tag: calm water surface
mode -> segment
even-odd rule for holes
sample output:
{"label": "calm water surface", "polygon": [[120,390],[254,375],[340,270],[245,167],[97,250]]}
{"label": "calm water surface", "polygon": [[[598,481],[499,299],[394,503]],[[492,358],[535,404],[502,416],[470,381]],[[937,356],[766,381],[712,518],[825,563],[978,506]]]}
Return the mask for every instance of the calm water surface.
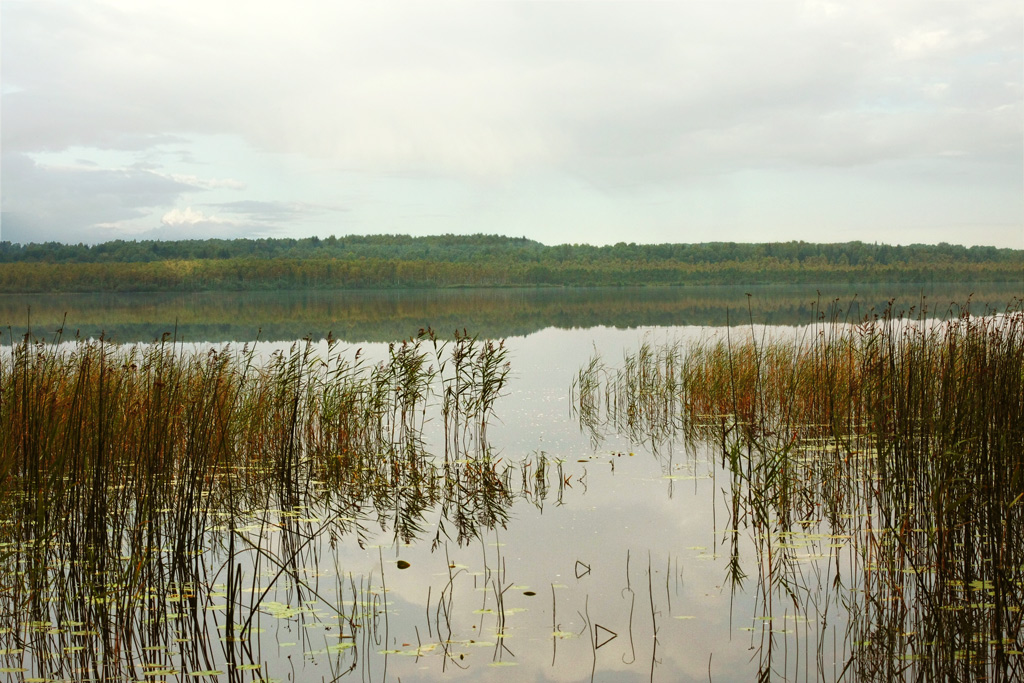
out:
{"label": "calm water surface", "polygon": [[[576,373],[596,352],[612,363],[643,343],[724,335],[726,322],[749,317],[745,292],[716,290],[704,303],[666,294],[607,292],[591,297],[536,294],[531,317],[526,293],[500,293],[484,302],[464,292],[446,303],[416,295],[386,305],[402,329],[392,339],[407,337],[426,324],[443,331],[462,310],[469,321],[506,338],[512,372],[487,434],[495,457],[509,467],[497,518],[479,513],[468,524],[435,504],[413,514],[394,501],[331,502],[295,507],[281,500],[208,522],[203,585],[184,587],[154,610],[167,614],[171,629],[114,635],[135,643],[137,680],[323,680],[748,681],[767,667],[778,679],[837,680],[857,643],[849,642],[843,599],[828,587],[855,563],[844,543],[812,520],[795,529],[795,597],[760,583],[752,531],[730,519],[729,489],[716,454],[680,442],[640,443],[610,431],[595,441],[572,412],[571,389]],[[57,624],[6,628],[0,664],[17,681],[73,671],[51,660],[74,656],[75,639]],[[97,320],[108,308],[83,308],[84,323],[70,310],[67,328],[118,330],[121,341],[153,339],[167,323],[157,301],[142,305],[115,301],[116,320]],[[246,304],[228,300],[218,322],[189,317],[187,302],[170,301],[179,332],[218,329],[206,342],[248,341],[232,319]],[[368,313],[385,305],[372,297],[352,317],[369,320],[342,337],[342,346],[378,359],[387,351],[377,337],[397,330]],[[751,316],[759,323],[778,315],[791,325],[814,320],[818,291],[778,293]],[[249,629],[234,637],[225,632],[228,574],[233,570],[237,604]],[[343,319],[346,312],[317,298],[310,303],[312,325]],[[439,416],[427,413],[425,449],[444,459]],[[302,303],[275,301],[272,316],[303,318]],[[734,550],[748,579],[732,584],[728,570]],[[288,341],[266,341],[259,345],[260,354],[290,346]],[[35,316],[37,333],[52,335],[55,323]],[[689,315],[700,317],[701,325],[661,324]],[[310,325],[284,321],[274,337],[291,324],[301,337]],[[198,605],[201,619],[184,617],[189,600]],[[771,334],[801,334],[799,327],[776,326]],[[54,309],[39,305],[36,316],[53,316]],[[7,315],[23,303],[6,301]],[[243,328],[259,311],[244,313]],[[836,315],[847,316],[848,298]]]}

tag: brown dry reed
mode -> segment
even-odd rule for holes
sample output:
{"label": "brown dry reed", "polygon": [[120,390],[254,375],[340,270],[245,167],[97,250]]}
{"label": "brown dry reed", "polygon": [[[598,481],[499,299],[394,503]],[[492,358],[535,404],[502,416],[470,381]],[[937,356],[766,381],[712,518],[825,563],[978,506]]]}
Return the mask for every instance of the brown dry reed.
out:
{"label": "brown dry reed", "polygon": [[[343,351],[330,339],[327,357],[320,357],[309,340],[262,358],[249,346],[200,349],[165,338],[157,344],[121,347],[102,340],[46,343],[26,338],[0,350],[0,617],[3,653],[34,652],[35,673],[47,677],[91,675],[98,679],[141,676],[146,647],[178,642],[206,643],[204,605],[217,581],[226,586],[228,634],[246,634],[266,592],[283,576],[300,592],[312,590],[298,569],[318,533],[367,535],[367,523],[393,529],[397,540],[407,542],[425,531],[424,513],[438,505],[443,508],[434,543],[453,537],[462,543],[476,537],[479,529],[505,523],[511,499],[510,473],[499,467],[486,440],[486,428],[510,372],[505,345],[461,333],[446,342],[424,329],[415,338],[389,345],[385,357],[375,364]],[[423,431],[434,409],[441,409],[445,437],[443,457],[426,452]],[[253,658],[251,635],[227,652],[230,662]],[[200,670],[209,653],[186,647],[187,664]],[[214,576],[202,556],[212,550],[226,558]],[[270,545],[264,532],[239,532],[245,526],[284,531]],[[296,521],[316,510],[324,521],[317,529]],[[167,621],[169,599],[189,608]],[[243,563],[250,586],[248,602],[242,604]],[[75,656],[48,656],[70,645]]]}
{"label": "brown dry reed", "polygon": [[[743,582],[737,530],[751,528],[758,557],[759,598],[763,617],[777,616],[787,608],[814,623],[835,623],[835,613],[846,613],[848,657],[836,675],[862,680],[1019,680],[1024,674],[1022,608],[1024,598],[1024,423],[1024,314],[1018,301],[1001,312],[972,317],[968,307],[942,321],[923,314],[896,315],[891,308],[853,325],[825,315],[793,337],[773,338],[751,327],[745,336],[729,330],[727,339],[643,345],[612,370],[597,356],[577,374],[572,398],[583,428],[597,441],[608,427],[656,449],[672,438],[710,446],[730,479],[730,577],[734,588]],[[810,575],[788,539],[816,528],[832,584]],[[762,679],[779,675],[777,635],[766,625],[759,642]],[[826,669],[823,640],[811,644],[821,667]],[[820,541],[839,538],[847,554]]]}

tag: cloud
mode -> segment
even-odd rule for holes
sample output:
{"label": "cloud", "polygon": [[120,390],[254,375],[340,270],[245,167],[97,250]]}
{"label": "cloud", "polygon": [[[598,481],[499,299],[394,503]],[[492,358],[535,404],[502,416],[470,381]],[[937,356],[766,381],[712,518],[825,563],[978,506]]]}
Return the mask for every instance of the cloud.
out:
{"label": "cloud", "polygon": [[315,216],[328,212],[342,212],[346,210],[339,206],[316,205],[300,202],[267,201],[252,200],[241,200],[230,202],[209,203],[205,205],[225,212],[244,216],[249,221],[269,223],[298,220]]}
{"label": "cloud", "polygon": [[163,215],[161,222],[163,225],[171,227],[185,225],[210,224],[230,224],[234,222],[212,216],[208,216],[199,211],[195,210],[190,207],[187,207],[183,210],[175,208]]}
{"label": "cloud", "polygon": [[[536,224],[539,199],[554,187],[584,186],[587,199],[543,196],[553,215],[592,215],[594,210],[567,213],[557,202],[586,202],[708,187],[708,179],[777,172],[807,178],[827,169],[870,170],[912,164],[930,173],[989,179],[1019,188],[1024,152],[1021,10],[1018,0],[982,0],[978,2],[781,0],[777,2],[483,3],[325,3],[312,1],[231,3],[107,0],[5,2],[1,44],[4,84],[0,141],[5,154],[74,151],[74,158],[89,158],[88,149],[121,150],[136,157],[130,187],[164,174],[165,196],[148,204],[152,227],[172,208],[191,204],[269,229],[312,218],[341,192],[355,224],[386,231],[417,229],[406,217],[484,211],[495,198],[539,187],[538,201],[519,203],[523,214],[506,216],[494,206],[504,225]],[[20,180],[4,173],[4,211],[49,219],[40,175]],[[108,200],[110,207],[84,195],[80,217],[64,204],[70,223],[120,225],[145,204]],[[235,139],[261,165],[235,169],[239,158],[208,142]],[[170,190],[184,186],[211,194],[203,205]],[[1020,220],[1020,205],[1002,203],[1003,221]],[[646,220],[624,204],[613,209],[632,224]],[[28,198],[8,201],[8,183]],[[223,191],[239,193],[240,203],[221,201]],[[160,164],[146,156],[160,147]],[[429,194],[440,186],[448,200]]]}
{"label": "cloud", "polygon": [[177,182],[204,189],[223,189],[242,190],[246,189],[246,184],[240,181],[229,179],[211,179],[201,178],[193,175],[169,174],[168,177]]}
{"label": "cloud", "polygon": [[223,211],[240,217],[232,218],[207,213],[191,206],[173,209],[163,214],[160,221],[160,227],[139,232],[138,239],[203,239],[213,237],[223,238],[272,236],[282,231],[282,223],[287,223],[323,211],[297,203],[251,201],[241,201],[209,204]]}
{"label": "cloud", "polygon": [[[934,3],[907,2],[897,11],[873,2],[844,10],[797,2],[765,3],[472,4],[448,12],[410,2],[389,6],[254,3],[241,19],[235,9],[209,3],[137,5],[84,1],[72,7],[47,2],[15,3],[6,18],[26,32],[5,36],[5,77],[25,89],[6,98],[5,149],[49,149],[70,144],[131,147],[190,132],[237,133],[263,149],[332,158],[351,168],[499,175],[553,164],[581,173],[618,165],[652,176],[714,166],[759,165],[778,158],[781,141],[793,145],[795,163],[834,162],[822,152],[810,158],[800,143],[805,133],[831,138],[835,156],[841,159],[885,128],[894,138],[906,130],[907,117],[920,129],[940,125],[959,109],[996,124],[1003,140],[1018,130],[962,92],[965,83],[981,78],[990,99],[1020,108],[1019,31],[1003,25],[1021,14],[1015,3],[991,2],[934,9]],[[851,118],[859,111],[897,95],[906,110],[921,109],[896,121]],[[706,144],[761,121],[781,123],[758,140],[744,135],[742,146]],[[936,104],[913,94],[938,81],[949,83],[948,99],[934,124]],[[888,157],[936,151],[923,144],[893,148]],[[963,60],[974,52],[991,56],[987,64]],[[835,120],[848,121],[836,137]]]}
{"label": "cloud", "polygon": [[138,239],[156,239],[169,240],[223,238],[229,239],[242,237],[265,236],[270,233],[265,225],[258,225],[250,221],[235,220],[207,214],[190,206],[181,209],[175,208],[163,214],[159,227],[139,231],[134,237]]}
{"label": "cloud", "polygon": [[[6,152],[0,158],[0,171],[3,177],[3,240],[22,243],[55,240],[70,242],[89,242],[121,236],[110,234],[111,226],[146,216],[152,208],[173,205],[181,194],[197,188],[151,172],[129,169],[114,170],[93,168],[59,167],[38,164],[26,155]],[[98,225],[102,227],[98,233],[94,228]]]}
{"label": "cloud", "polygon": [[[163,224],[197,223],[192,208],[165,210],[178,204],[184,195],[217,190],[243,190],[246,184],[233,179],[203,178],[198,176],[163,172],[161,164],[140,161],[124,168],[105,167],[92,159],[78,158],[66,165],[42,163],[26,154],[4,150],[0,167],[3,178],[3,239],[15,242],[46,241],[50,240],[91,242],[132,237],[151,229],[156,221],[151,214],[163,210]],[[237,226],[242,222],[210,218],[207,223]]]}

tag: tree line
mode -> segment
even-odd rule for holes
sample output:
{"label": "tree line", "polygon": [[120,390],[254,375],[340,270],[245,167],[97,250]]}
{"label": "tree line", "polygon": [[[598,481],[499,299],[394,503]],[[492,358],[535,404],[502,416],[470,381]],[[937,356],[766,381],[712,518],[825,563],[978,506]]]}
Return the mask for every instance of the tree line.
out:
{"label": "tree line", "polygon": [[438,236],[377,235],[320,238],[153,241],[113,241],[95,245],[54,243],[24,244],[0,243],[0,292],[169,291],[380,288],[483,286],[578,286],[719,284],[922,282],[1024,282],[1024,250],[946,244],[901,246],[858,242],[826,244],[797,241],[779,243],[619,244],[604,246],[569,244],[550,246],[528,239],[488,235],[442,235]]}

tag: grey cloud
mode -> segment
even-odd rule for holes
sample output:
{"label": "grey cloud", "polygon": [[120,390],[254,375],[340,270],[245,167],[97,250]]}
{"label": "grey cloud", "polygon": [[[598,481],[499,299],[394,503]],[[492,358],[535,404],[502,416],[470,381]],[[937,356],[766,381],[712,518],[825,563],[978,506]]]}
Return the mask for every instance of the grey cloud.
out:
{"label": "grey cloud", "polygon": [[[4,215],[3,240],[17,242],[56,240],[77,242],[107,239],[97,235],[96,227],[146,216],[152,208],[172,205],[181,194],[196,188],[150,172],[135,170],[60,168],[39,165],[26,155],[4,152],[0,166],[4,184],[2,202]],[[111,234],[110,238],[124,236]]]}
{"label": "grey cloud", "polygon": [[[737,16],[734,30],[710,30],[704,35],[682,27],[679,47],[670,43],[671,31],[649,37],[662,40],[662,67],[633,62],[632,78],[612,77],[604,88],[572,78],[557,78],[568,85],[565,101],[584,101],[585,107],[565,106],[563,128],[570,150],[563,159],[566,168],[595,183],[676,181],[680,176],[789,165],[823,166],[869,164],[925,156],[937,158],[956,148],[981,158],[1008,158],[1019,150],[1021,137],[1019,56],[1020,39],[999,29],[986,40],[989,54],[973,66],[971,44],[955,42],[958,35],[973,30],[969,20],[963,28],[955,22],[961,15],[936,20],[950,27],[946,40],[955,45],[909,56],[894,55],[892,25],[869,15],[842,16],[810,26],[792,23],[777,3],[765,4],[763,14],[741,24]],[[930,96],[926,85],[951,81],[941,100]]]}
{"label": "grey cloud", "polygon": [[[4,19],[29,29],[4,35],[5,72],[26,89],[5,99],[4,149],[53,149],[78,144],[136,149],[176,132],[238,133],[261,148],[335,158],[348,167],[392,172],[412,169],[468,176],[524,172],[553,166],[596,180],[626,176],[671,180],[686,173],[776,163],[782,147],[791,148],[790,163],[847,163],[865,143],[902,134],[905,120],[924,130],[936,120],[929,112],[967,109],[986,122],[995,108],[1020,101],[1020,38],[1006,20],[1021,14],[1013,2],[936,3],[912,1],[899,4],[760,3],[479,3],[448,13],[410,3],[386,7],[255,5],[242,21],[231,11],[207,8],[200,23],[187,10],[118,12],[82,2],[75,11],[42,3],[19,3]],[[960,131],[960,146],[968,148],[995,129],[1004,141],[1018,130],[986,126]],[[903,118],[858,117],[864,109],[879,106],[903,108]],[[890,155],[938,153],[921,142],[891,149]],[[919,93],[938,82],[949,84],[945,100],[928,99]],[[731,146],[725,138],[759,126],[765,135],[744,134]],[[806,137],[833,140],[830,146],[805,147]]]}
{"label": "grey cloud", "polygon": [[[977,2],[781,0],[777,2],[477,3],[472,4],[252,2],[242,15],[232,4],[186,1],[160,5],[79,0],[72,4],[38,1],[5,3],[1,45],[4,82],[2,144],[5,152],[97,147],[137,150],[186,138],[226,135],[257,151],[287,155],[254,171],[267,175],[316,166],[368,185],[394,178],[443,180],[484,198],[492,187],[515,187],[552,177],[599,192],[628,188],[687,190],[709,176],[778,169],[799,173],[911,163],[950,176],[967,162],[990,169],[972,177],[1020,179],[1024,128],[1019,0],[981,0]],[[335,209],[316,205],[250,201],[203,205],[266,229]],[[107,198],[103,212],[83,193],[84,215],[122,215],[145,204]],[[218,164],[217,152],[200,142],[181,151],[181,162]],[[8,205],[6,174],[4,210],[29,214],[44,201]],[[383,221],[373,208],[361,214]],[[368,205],[353,204],[356,216]]]}
{"label": "grey cloud", "polygon": [[[75,146],[131,151],[140,151],[160,145],[184,142],[184,137],[159,131],[159,128],[174,124],[161,115],[151,117],[142,115],[138,110],[144,104],[140,101],[132,102],[129,92],[113,92],[114,88],[97,84],[49,89],[42,87],[29,88],[1,98],[4,123],[0,136],[5,151],[16,152],[60,151]],[[110,91],[110,97],[96,97],[96,90]]]}

